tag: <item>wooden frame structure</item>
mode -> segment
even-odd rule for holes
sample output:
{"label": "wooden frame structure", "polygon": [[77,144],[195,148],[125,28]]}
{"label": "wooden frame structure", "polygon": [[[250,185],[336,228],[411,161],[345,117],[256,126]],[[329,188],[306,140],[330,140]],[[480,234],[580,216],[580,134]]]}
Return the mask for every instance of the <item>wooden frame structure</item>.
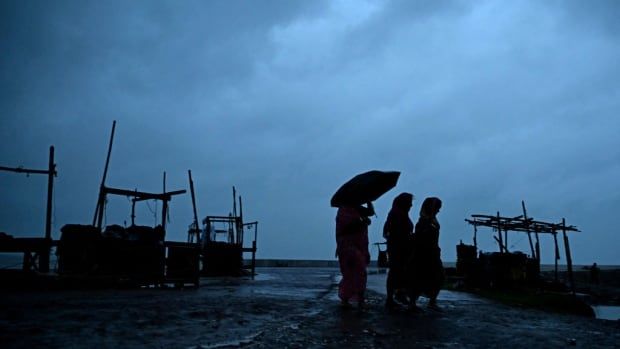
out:
{"label": "wooden frame structure", "polygon": [[135,214],[135,203],[139,201],[150,200],[160,200],[163,202],[162,211],[162,220],[161,224],[165,231],[166,223],[166,219],[168,211],[168,203],[174,195],[178,195],[186,193],[186,190],[179,190],[170,192],[166,192],[166,173],[163,174],[163,192],[158,194],[156,193],[141,192],[136,190],[128,190],[108,187],[105,185],[114,137],[116,121],[113,121],[112,129],[110,139],[102,180],[100,187],[99,195],[92,225],[96,227],[101,231],[102,229],[106,200],[108,194],[130,197],[132,198],[132,225],[134,224]]}
{"label": "wooden frame structure", "polygon": [[[202,220],[203,230],[199,226],[193,182],[191,171],[188,170],[189,181],[193,208],[193,221],[188,228],[188,243],[197,242],[201,247],[203,263],[203,274],[208,276],[215,275],[242,275],[244,270],[249,269],[251,276],[255,276],[258,226],[258,221],[243,223],[243,209],[241,196],[237,197],[236,189],[233,185],[233,211],[227,216],[207,216]],[[253,229],[253,239],[250,247],[244,246],[245,229]],[[246,252],[251,254],[249,267],[243,264],[243,256]],[[217,241],[218,234],[225,235],[225,241]],[[217,229],[218,225],[223,225],[226,229]],[[237,198],[239,203],[239,212],[237,215]]]}
{"label": "wooden frame structure", "polygon": [[[0,171],[6,171],[19,173],[32,174],[44,174],[48,176],[47,200],[46,211],[45,234],[44,238],[16,238],[0,242],[0,252],[24,252],[23,263],[23,270],[26,271],[38,268],[39,272],[45,273],[49,272],[50,256],[50,250],[53,244],[51,233],[51,222],[53,194],[53,178],[57,175],[56,168],[54,161],[54,146],[50,146],[49,151],[49,161],[47,170],[27,169],[21,167],[15,168],[0,166]],[[35,264],[38,257],[38,266]]]}
{"label": "wooden frame structure", "polygon": [[[135,226],[135,207],[137,202],[149,200],[158,200],[163,202],[161,216],[161,226],[165,235],[168,212],[168,204],[173,196],[186,193],[186,190],[166,191],[166,172],[163,173],[163,189],[162,193],[154,193],[108,187],[105,185],[115,131],[116,120],[114,121],[112,128],[106,161],[98,198],[92,225],[97,228],[100,232],[103,230],[103,220],[107,195],[114,195],[130,197],[132,205],[131,208],[131,226]],[[166,241],[164,236],[162,255],[166,262],[166,269],[163,273],[161,282],[173,282],[177,285],[182,286],[185,282],[189,281],[198,286],[199,282],[199,245],[195,243]]]}
{"label": "wooden frame structure", "polygon": [[[498,233],[494,238],[498,244],[500,253],[509,253],[508,246],[508,231],[527,233],[532,256],[535,259],[540,263],[540,251],[539,234],[550,234],[554,237],[555,255],[555,279],[558,280],[558,262],[560,255],[557,238],[557,233],[562,232],[570,285],[573,292],[575,292],[572,263],[572,260],[567,232],[580,232],[574,225],[566,225],[564,217],[560,223],[552,223],[541,221],[528,217],[524,202],[522,201],[523,214],[515,217],[505,217],[500,215],[499,211],[494,215],[472,214],[472,219],[466,219],[464,220],[474,227],[474,245],[477,250],[477,228],[481,226],[491,228]],[[532,233],[536,239],[534,244],[532,240]]]}

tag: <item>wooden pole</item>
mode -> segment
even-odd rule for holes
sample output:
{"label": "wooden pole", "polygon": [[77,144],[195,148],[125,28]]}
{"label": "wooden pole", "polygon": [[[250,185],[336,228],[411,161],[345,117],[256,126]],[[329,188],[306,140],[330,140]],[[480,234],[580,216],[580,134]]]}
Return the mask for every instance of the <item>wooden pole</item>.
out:
{"label": "wooden pole", "polygon": [[[49,154],[48,175],[48,182],[47,201],[46,212],[45,235],[46,242],[51,245],[51,221],[52,213],[53,191],[53,178],[55,174],[54,151],[54,147],[50,146]],[[45,249],[40,256],[39,263],[39,271],[45,273],[49,272],[50,250],[51,246],[45,248]]]}
{"label": "wooden pole", "polygon": [[[135,196],[132,200],[131,220],[131,224],[132,226],[135,225],[135,219],[136,215],[135,214],[135,210],[137,199]],[[137,188],[135,188],[136,193],[137,192]]]}
{"label": "wooden pole", "polygon": [[536,258],[538,262],[539,266],[540,264],[541,259],[540,252],[540,247],[538,229],[535,229],[535,240],[536,240],[535,244]]}
{"label": "wooden pole", "polygon": [[497,212],[497,221],[498,237],[498,241],[497,239],[500,249],[500,253],[504,252],[504,247],[503,240],[502,236],[501,231],[500,214],[498,210]]}
{"label": "wooden pole", "polygon": [[236,200],[236,190],[235,186],[232,187],[233,193],[233,216],[237,217]]}
{"label": "wooden pole", "polygon": [[527,231],[527,234],[532,255],[532,258],[537,258],[535,249],[534,248],[532,239],[529,227],[529,223],[526,210],[524,201],[522,199],[522,202],[523,216]]}
{"label": "wooden pole", "polygon": [[[476,249],[477,251],[477,226],[478,225],[474,224],[474,232],[473,240],[474,246]],[[474,223],[476,222],[476,219],[474,219]]]}
{"label": "wooden pole", "polygon": [[192,202],[194,221],[194,229],[193,233],[188,234],[188,242],[193,242],[193,235],[196,235],[196,242],[198,242],[199,238],[199,228],[197,214],[195,195],[193,179],[192,178],[191,170],[188,170],[189,182],[190,186],[190,190]]}
{"label": "wooden pole", "polygon": [[108,169],[112,148],[115,131],[116,122],[114,119],[112,127],[109,144],[102,180],[100,187],[99,197],[93,220],[93,227],[97,223],[97,227],[101,230],[102,226],[103,214],[105,203],[105,183],[107,175]]}
{"label": "wooden pole", "polygon": [[242,202],[242,198],[243,197],[239,196],[239,219],[237,225],[237,243],[241,245],[242,248],[243,246],[243,228],[244,230],[243,223],[243,217]]}
{"label": "wooden pole", "polygon": [[256,262],[255,264],[256,257],[255,259],[257,248],[257,236],[258,222],[255,222],[254,225],[254,238],[252,244],[252,278],[254,278],[255,272],[255,268]]}
{"label": "wooden pole", "polygon": [[558,281],[558,269],[559,251],[557,239],[557,232],[554,231],[553,234],[555,248],[554,267],[554,279],[557,284]]}
{"label": "wooden pole", "polygon": [[234,243],[235,241],[235,233],[237,229],[237,206],[236,199],[237,201],[236,194],[236,190],[235,186],[232,187],[233,191],[233,214],[232,212],[233,219],[233,223],[232,221],[233,226],[231,227],[230,228],[228,240],[229,243]]}
{"label": "wooden pole", "polygon": [[254,279],[255,274],[256,258],[255,258],[257,247],[256,249],[256,245],[257,243],[255,239],[252,243],[252,260],[251,264],[252,268],[252,278]]}
{"label": "wooden pole", "polygon": [[164,230],[165,232],[166,226],[166,217],[165,215],[168,210],[168,200],[164,199],[163,201],[162,210],[163,211],[162,224],[161,222],[162,227]]}
{"label": "wooden pole", "polygon": [[566,232],[566,229],[565,220],[563,217],[562,221],[562,225],[563,235],[565,247],[566,258],[568,271],[569,280],[572,293],[575,294],[575,287],[573,275],[572,260],[570,249],[569,242]]}
{"label": "wooden pole", "polygon": [[[161,225],[165,232],[166,224],[166,220],[168,209],[168,201],[165,197],[162,201],[163,201],[162,210],[162,221]],[[163,175],[163,194],[166,194],[166,173],[164,170]]]}

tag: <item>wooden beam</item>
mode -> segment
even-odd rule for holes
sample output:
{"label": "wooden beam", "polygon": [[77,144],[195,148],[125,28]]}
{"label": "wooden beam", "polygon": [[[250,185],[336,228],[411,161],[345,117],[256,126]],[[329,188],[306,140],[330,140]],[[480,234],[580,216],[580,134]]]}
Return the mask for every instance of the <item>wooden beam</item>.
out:
{"label": "wooden beam", "polygon": [[105,187],[104,185],[103,189],[105,194],[111,194],[115,195],[124,196],[135,197],[137,201],[150,200],[171,200],[172,196],[186,193],[186,190],[180,190],[158,194],[154,193],[143,192],[135,190],[128,190],[115,188]]}

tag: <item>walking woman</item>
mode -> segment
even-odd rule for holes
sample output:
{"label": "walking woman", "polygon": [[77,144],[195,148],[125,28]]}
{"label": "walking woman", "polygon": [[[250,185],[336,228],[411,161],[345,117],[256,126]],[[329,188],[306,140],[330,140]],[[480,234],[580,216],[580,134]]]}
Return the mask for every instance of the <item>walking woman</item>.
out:
{"label": "walking woman", "polygon": [[339,297],[343,306],[349,306],[351,301],[357,302],[360,308],[365,307],[365,293],[367,281],[367,277],[366,268],[370,261],[370,256],[368,248],[368,226],[371,222],[369,216],[374,215],[374,209],[371,203],[367,203],[367,207],[362,206],[350,207],[339,207],[336,219],[336,240],[337,244],[336,255],[339,259],[339,263],[342,279],[339,285]]}
{"label": "walking woman", "polygon": [[411,253],[411,243],[414,225],[409,217],[409,212],[413,204],[413,195],[409,193],[400,193],[393,201],[392,207],[388,215],[383,228],[383,235],[387,242],[387,248],[389,260],[389,269],[386,283],[387,297],[385,306],[388,308],[393,308],[397,305],[394,299],[395,293],[406,287],[406,265]]}
{"label": "walking woman", "polygon": [[415,227],[413,255],[411,268],[413,276],[411,288],[410,310],[417,310],[416,301],[420,295],[425,294],[429,299],[428,308],[439,310],[437,303],[437,297],[441,288],[444,278],[444,272],[441,259],[441,250],[439,246],[439,237],[440,225],[436,217],[440,210],[442,205],[441,199],[434,197],[429,197],[424,200],[421,207],[419,219]]}

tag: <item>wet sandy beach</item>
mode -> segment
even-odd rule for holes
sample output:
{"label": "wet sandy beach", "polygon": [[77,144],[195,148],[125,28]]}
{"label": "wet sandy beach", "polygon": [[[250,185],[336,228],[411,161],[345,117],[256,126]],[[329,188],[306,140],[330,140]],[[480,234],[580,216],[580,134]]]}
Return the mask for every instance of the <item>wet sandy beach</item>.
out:
{"label": "wet sandy beach", "polygon": [[620,348],[620,322],[546,313],[541,311],[508,306],[466,294],[442,291],[439,302],[444,312],[425,311],[419,314],[386,311],[383,306],[384,273],[369,276],[369,308],[364,311],[340,308],[336,294],[339,271],[333,268],[260,268],[256,279],[230,278],[203,279],[199,289],[88,290],[78,291],[30,292],[2,291],[0,299],[0,342],[3,348],[212,348],[239,347],[266,348],[311,348],[334,347],[376,348],[387,347],[465,347]]}

